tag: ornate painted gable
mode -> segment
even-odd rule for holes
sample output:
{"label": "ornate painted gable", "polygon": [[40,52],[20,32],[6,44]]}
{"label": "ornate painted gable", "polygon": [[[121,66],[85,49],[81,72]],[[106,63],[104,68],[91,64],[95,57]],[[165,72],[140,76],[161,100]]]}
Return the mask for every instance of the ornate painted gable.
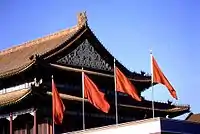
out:
{"label": "ornate painted gable", "polygon": [[108,71],[112,71],[112,67],[107,63],[95,49],[88,40],[89,39],[85,39],[80,45],[71,52],[65,56],[58,60],[57,59],[57,63],[66,65],[70,65],[74,66],[90,68],[100,70]]}

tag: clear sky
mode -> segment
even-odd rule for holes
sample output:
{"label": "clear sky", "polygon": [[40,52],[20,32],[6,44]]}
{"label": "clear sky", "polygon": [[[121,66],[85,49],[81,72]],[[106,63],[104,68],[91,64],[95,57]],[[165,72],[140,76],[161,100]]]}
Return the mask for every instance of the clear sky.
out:
{"label": "clear sky", "polygon": [[[200,112],[199,104],[200,100],[199,96],[200,92],[200,53],[200,2],[197,0],[129,0],[131,1],[123,0],[104,0],[98,1],[86,0],[82,1],[74,0],[73,1],[63,0],[1,0],[0,3],[0,48],[1,50],[26,41],[34,39],[59,30],[67,28],[76,24],[76,14],[81,11],[87,11],[87,14],[90,27],[98,38],[111,53],[129,69],[132,71],[139,71],[143,70],[149,73],[150,71],[150,59],[149,50],[152,49],[155,57],[162,70],[165,74],[176,90],[178,95],[179,100],[175,101],[170,95],[167,89],[163,86],[159,85],[154,87],[154,96],[156,101],[166,102],[168,99],[177,104],[189,104],[194,113]],[[143,94],[147,99],[151,99],[150,89]]]}

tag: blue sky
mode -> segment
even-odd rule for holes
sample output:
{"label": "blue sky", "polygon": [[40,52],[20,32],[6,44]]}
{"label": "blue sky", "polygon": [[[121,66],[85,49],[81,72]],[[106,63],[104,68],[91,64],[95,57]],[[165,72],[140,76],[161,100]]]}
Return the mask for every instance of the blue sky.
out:
{"label": "blue sky", "polygon": [[[45,35],[59,30],[67,28],[76,24],[76,14],[81,11],[87,11],[89,25],[98,38],[111,53],[129,69],[133,71],[139,71],[143,70],[150,73],[150,61],[149,50],[152,49],[155,57],[162,70],[165,74],[176,90],[178,95],[179,100],[177,101],[173,100],[168,91],[164,86],[160,85],[154,87],[154,97],[156,101],[164,101],[171,100],[176,104],[190,104],[192,111],[196,113],[200,111],[199,103],[200,85],[200,61],[199,63],[200,55],[200,2],[197,0],[132,0],[129,1],[125,0],[121,1],[111,0],[92,1],[86,0],[82,1],[52,0],[41,0],[43,1],[35,0],[19,0],[18,1],[4,0],[0,1],[0,23],[1,21],[0,30],[0,49],[4,49]],[[150,89],[143,94],[147,99],[151,99]]]}

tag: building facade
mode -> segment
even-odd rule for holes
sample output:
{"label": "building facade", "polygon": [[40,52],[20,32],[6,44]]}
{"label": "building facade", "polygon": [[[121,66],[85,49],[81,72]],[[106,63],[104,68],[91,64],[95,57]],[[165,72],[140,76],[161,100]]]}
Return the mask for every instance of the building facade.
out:
{"label": "building facade", "polygon": [[[0,52],[0,133],[5,134],[9,133],[32,134],[52,134],[52,107],[51,76],[53,75],[58,90],[66,108],[63,123],[62,125],[56,125],[54,130],[58,133],[73,131],[82,129],[82,97],[81,76],[82,68],[105,94],[106,98],[110,104],[111,108],[108,114],[103,113],[95,108],[85,100],[85,124],[86,128],[96,127],[113,124],[115,123],[114,88],[113,64],[114,56],[109,53],[97,38],[91,29],[88,24],[86,13],[84,12],[78,14],[78,19],[77,23],[74,27],[59,31],[55,33],[16,46]],[[119,121],[120,123],[148,118],[152,117],[151,101],[146,100],[140,94],[151,86],[151,77],[144,72],[132,72],[125,67],[116,58],[116,65],[131,81],[136,86],[138,94],[142,97],[142,101],[138,102],[134,100],[126,94],[118,93],[118,105]],[[174,105],[170,103],[165,103],[155,102],[155,117],[167,117],[172,118],[188,112],[190,109],[189,105],[184,106]]]}

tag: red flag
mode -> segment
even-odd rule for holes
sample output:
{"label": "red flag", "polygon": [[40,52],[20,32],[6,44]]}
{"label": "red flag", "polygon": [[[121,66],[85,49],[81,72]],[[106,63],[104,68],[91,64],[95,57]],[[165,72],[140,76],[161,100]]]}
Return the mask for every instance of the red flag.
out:
{"label": "red flag", "polygon": [[108,113],[109,109],[110,109],[110,105],[108,103],[105,99],[104,97],[104,93],[100,92],[100,90],[98,88],[89,77],[85,74],[84,75],[84,97],[88,99],[88,101],[92,104],[98,109],[102,110],[103,112]]}
{"label": "red flag", "polygon": [[156,61],[152,55],[152,62],[153,66],[152,64],[153,68],[153,82],[158,83],[165,85],[168,89],[173,98],[178,99],[176,93],[176,92],[172,86],[163,73],[159,67]]}
{"label": "red flag", "polygon": [[52,80],[52,96],[53,112],[53,120],[55,124],[62,124],[63,117],[64,115],[65,107],[60,97],[55,84],[53,78]]}
{"label": "red flag", "polygon": [[138,96],[136,88],[134,86],[122,72],[116,67],[115,66],[116,70],[116,89],[117,91],[125,93],[130,95],[130,96],[138,101],[141,101],[141,98]]}

